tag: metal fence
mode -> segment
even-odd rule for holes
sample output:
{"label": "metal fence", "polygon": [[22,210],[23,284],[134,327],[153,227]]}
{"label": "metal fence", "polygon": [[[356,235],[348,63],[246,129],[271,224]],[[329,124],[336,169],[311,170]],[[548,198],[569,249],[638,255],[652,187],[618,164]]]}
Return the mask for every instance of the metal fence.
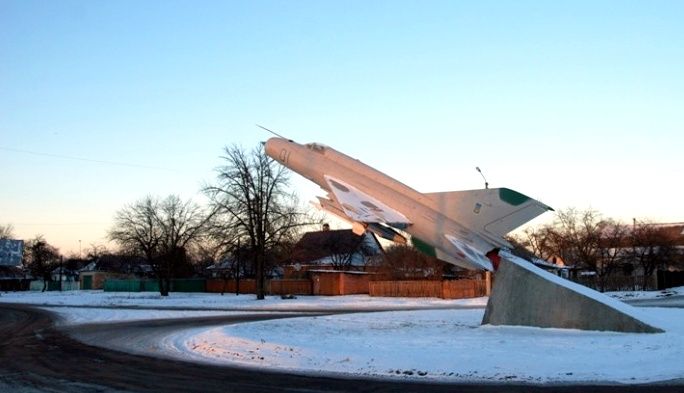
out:
{"label": "metal fence", "polygon": [[[59,281],[47,281],[46,291],[73,291],[79,289],[79,281],[62,281],[60,285]],[[29,289],[31,291],[42,291],[45,285],[43,280],[33,280],[30,282]]]}
{"label": "metal fence", "polygon": [[[106,279],[104,283],[104,292],[159,292],[160,289],[158,280],[115,279]],[[206,279],[173,279],[171,282],[170,292],[206,292]]]}
{"label": "metal fence", "polygon": [[[644,276],[638,275],[632,275],[628,276],[622,275],[611,275],[606,277],[603,290],[607,292],[612,291],[633,291],[645,289],[646,290],[656,290],[658,285],[656,276],[655,274],[646,278],[646,288],[643,288],[644,284]],[[581,276],[574,278],[570,278],[570,280],[595,290],[601,291],[600,279],[595,275],[590,275],[588,276]]]}

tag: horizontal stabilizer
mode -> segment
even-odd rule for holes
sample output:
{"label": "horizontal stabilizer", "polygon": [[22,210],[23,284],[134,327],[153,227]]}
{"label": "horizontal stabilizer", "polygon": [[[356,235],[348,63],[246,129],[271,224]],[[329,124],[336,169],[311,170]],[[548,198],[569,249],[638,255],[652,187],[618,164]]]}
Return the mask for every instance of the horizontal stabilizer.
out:
{"label": "horizontal stabilizer", "polygon": [[474,231],[478,232],[488,238],[500,239],[511,231],[545,212],[553,209],[540,202],[511,189],[503,188],[496,189],[485,189],[425,194],[434,202],[436,210]]}
{"label": "horizontal stabilizer", "polygon": [[346,222],[353,223],[353,221],[345,214],[343,210],[341,210],[335,202],[329,199],[321,197],[317,197],[319,202],[317,203],[313,201],[310,203],[317,209],[329,213],[333,215]]}
{"label": "horizontal stabilizer", "polygon": [[444,235],[455,248],[454,251],[459,258],[473,265],[477,268],[492,271],[493,269],[491,262],[483,253],[468,244],[459,238],[449,235]]}

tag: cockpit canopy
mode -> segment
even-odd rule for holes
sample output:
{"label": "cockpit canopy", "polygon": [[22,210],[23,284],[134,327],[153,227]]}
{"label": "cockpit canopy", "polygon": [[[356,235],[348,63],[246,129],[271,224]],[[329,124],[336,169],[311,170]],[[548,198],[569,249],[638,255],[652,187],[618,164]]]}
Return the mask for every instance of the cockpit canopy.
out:
{"label": "cockpit canopy", "polygon": [[321,144],[315,143],[310,143],[305,145],[307,148],[315,152],[322,154],[324,154],[326,149],[326,146]]}

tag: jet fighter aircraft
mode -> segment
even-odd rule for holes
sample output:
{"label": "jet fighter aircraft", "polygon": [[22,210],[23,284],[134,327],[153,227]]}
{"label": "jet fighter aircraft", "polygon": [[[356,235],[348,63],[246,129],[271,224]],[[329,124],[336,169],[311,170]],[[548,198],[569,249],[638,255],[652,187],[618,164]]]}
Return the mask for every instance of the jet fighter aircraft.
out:
{"label": "jet fighter aircraft", "polygon": [[503,238],[507,233],[552,208],[509,188],[484,189],[423,194],[371,167],[330,147],[318,143],[300,144],[284,138],[275,137],[269,139],[265,145],[266,154],[281,164],[317,184],[327,193],[327,197],[318,197],[320,209],[335,215],[351,223],[355,234],[360,235],[369,230],[383,238],[404,244],[408,241],[400,231],[410,234],[412,246],[425,253],[447,262],[472,270],[493,270],[492,260],[500,248],[512,246]]}

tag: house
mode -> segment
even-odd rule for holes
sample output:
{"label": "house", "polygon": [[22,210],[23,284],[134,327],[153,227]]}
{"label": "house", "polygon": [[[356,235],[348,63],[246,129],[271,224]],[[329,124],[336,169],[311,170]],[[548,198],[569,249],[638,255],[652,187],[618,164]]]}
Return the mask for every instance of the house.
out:
{"label": "house", "polygon": [[0,265],[0,291],[24,291],[29,289],[31,279],[27,272],[20,267],[16,266],[4,266]]}
{"label": "house", "polygon": [[553,264],[567,270],[570,279],[591,287],[603,290],[632,290],[637,288],[650,289],[684,285],[684,273],[679,273],[684,267],[684,223],[644,223],[635,221],[633,225],[620,227],[606,226],[594,239],[591,257],[591,263],[581,263],[587,261],[569,259],[565,261],[557,256],[553,257]]}
{"label": "house", "polygon": [[72,269],[66,266],[59,266],[55,268],[50,272],[52,281],[72,282],[78,281],[79,277],[79,273],[78,270]]}
{"label": "house", "polygon": [[673,246],[676,254],[672,261],[661,269],[657,271],[656,276],[657,290],[675,287],[684,286],[684,223],[672,223],[668,224],[653,224],[666,238],[671,240]]}
{"label": "house", "polygon": [[635,222],[620,246],[609,249],[621,256],[620,261],[624,266],[629,267],[626,273],[637,275],[644,275],[644,265],[651,265],[659,270],[673,272],[682,270],[684,266],[684,223],[639,223]]}
{"label": "house", "polygon": [[205,272],[208,277],[213,278],[225,278],[234,277],[237,266],[237,262],[234,258],[230,257],[226,257],[209,266],[205,268]]}
{"label": "house", "polygon": [[343,271],[365,271],[370,262],[382,254],[382,248],[376,237],[371,233],[366,233],[360,237],[349,230],[325,230],[305,233],[299,241],[294,246],[289,262],[284,268],[284,278],[302,278],[307,270],[316,269],[316,270],[329,269]]}
{"label": "house", "polygon": [[80,289],[88,290],[91,289],[104,289],[104,280],[109,279],[119,279],[133,277],[145,278],[153,276],[152,268],[143,258],[131,256],[111,255],[103,255],[92,261],[79,270]]}
{"label": "house", "polygon": [[671,240],[673,245],[675,249],[679,251],[680,255],[684,254],[684,223],[660,223],[658,224],[650,224],[655,228],[666,238]]}

